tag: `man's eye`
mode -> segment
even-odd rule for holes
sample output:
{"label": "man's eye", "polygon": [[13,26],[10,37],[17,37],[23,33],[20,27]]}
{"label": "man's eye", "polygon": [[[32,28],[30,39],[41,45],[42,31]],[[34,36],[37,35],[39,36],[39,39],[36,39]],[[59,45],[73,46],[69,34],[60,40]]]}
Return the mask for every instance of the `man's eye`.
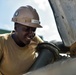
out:
{"label": "man's eye", "polygon": [[36,30],[36,28],[32,29],[33,32],[37,31]]}
{"label": "man's eye", "polygon": [[31,31],[35,32],[36,30],[36,28],[31,28],[29,27],[22,30],[27,32]]}
{"label": "man's eye", "polygon": [[27,28],[23,29],[23,31],[30,31],[28,30],[30,29]]}
{"label": "man's eye", "polygon": [[26,29],[25,30],[25,31],[29,31],[31,29],[28,28]]}

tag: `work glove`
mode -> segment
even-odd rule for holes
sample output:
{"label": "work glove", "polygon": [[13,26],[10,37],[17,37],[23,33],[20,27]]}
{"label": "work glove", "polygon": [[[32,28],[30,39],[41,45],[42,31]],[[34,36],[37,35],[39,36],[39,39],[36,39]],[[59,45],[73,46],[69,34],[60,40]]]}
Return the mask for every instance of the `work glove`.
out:
{"label": "work glove", "polygon": [[72,57],[76,57],[76,43],[75,43],[71,45],[70,50],[70,56]]}
{"label": "work glove", "polygon": [[54,57],[54,61],[58,59],[59,57],[59,48],[53,44],[51,43],[46,42],[38,44],[38,47],[37,45],[36,49],[39,53],[42,49],[46,49],[49,50],[53,53]]}

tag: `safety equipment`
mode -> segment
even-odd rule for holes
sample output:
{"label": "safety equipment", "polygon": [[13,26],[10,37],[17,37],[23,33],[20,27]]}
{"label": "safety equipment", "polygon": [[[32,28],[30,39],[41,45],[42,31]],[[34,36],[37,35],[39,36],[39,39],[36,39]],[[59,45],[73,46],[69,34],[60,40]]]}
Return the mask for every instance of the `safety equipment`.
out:
{"label": "safety equipment", "polygon": [[36,10],[30,6],[21,6],[20,8],[15,11],[17,12],[15,12],[13,17],[12,20],[14,22],[19,23],[26,26],[38,28],[36,27],[43,27],[40,25],[39,16]]}
{"label": "safety equipment", "polygon": [[37,51],[41,51],[43,49],[47,49],[51,51],[53,53],[54,57],[54,61],[58,60],[59,58],[59,51],[60,49],[56,46],[50,43],[46,42],[38,44],[37,48],[36,46]]}

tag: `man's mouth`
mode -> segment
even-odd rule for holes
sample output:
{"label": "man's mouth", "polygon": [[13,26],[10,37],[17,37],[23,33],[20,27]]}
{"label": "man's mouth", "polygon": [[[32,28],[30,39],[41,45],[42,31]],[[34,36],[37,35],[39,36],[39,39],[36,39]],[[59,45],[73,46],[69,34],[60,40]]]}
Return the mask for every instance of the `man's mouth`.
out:
{"label": "man's mouth", "polygon": [[30,40],[34,38],[33,37],[36,35],[34,34],[30,35],[27,35],[26,38]]}
{"label": "man's mouth", "polygon": [[30,34],[29,36],[29,34],[25,36],[25,41],[27,44],[30,43],[30,42],[33,38],[35,35],[36,34]]}
{"label": "man's mouth", "polygon": [[26,41],[29,41],[33,39],[33,36],[26,36]]}
{"label": "man's mouth", "polygon": [[27,36],[26,38],[27,40],[31,40],[32,38]]}

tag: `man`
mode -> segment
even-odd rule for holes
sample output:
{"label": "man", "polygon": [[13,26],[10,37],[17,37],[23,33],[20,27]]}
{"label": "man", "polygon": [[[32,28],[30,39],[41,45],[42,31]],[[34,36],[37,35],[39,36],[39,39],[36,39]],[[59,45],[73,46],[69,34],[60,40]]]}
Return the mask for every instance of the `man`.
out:
{"label": "man", "polygon": [[[14,23],[14,31],[11,33],[4,34],[0,35],[0,73],[1,73],[0,75],[21,75],[31,70],[30,68],[32,65],[36,60],[36,47],[38,44],[43,42],[43,40],[39,38],[39,37],[35,35],[36,28],[38,28],[43,27],[40,24],[39,18],[38,14],[36,10],[30,6],[23,6],[18,9],[16,11],[12,19],[12,20]],[[46,62],[48,61],[51,56],[52,58],[53,57],[52,53],[47,50],[46,50],[42,52],[46,52],[45,53],[43,54],[44,60],[47,60]],[[32,67],[32,71],[34,69],[37,69],[37,67],[33,68]],[[40,61],[40,62],[43,61],[43,57]],[[40,67],[43,66],[43,62],[42,64],[41,66],[40,64]],[[46,57],[49,57],[48,60],[47,58],[44,58]],[[44,56],[44,54],[47,56],[44,57]],[[41,58],[41,57],[42,56],[38,57]],[[45,63],[44,66],[46,63],[44,62]]]}
{"label": "man", "polygon": [[36,49],[34,48],[36,47],[38,43],[42,42],[44,41],[39,38],[40,37],[35,36],[35,32],[37,27],[43,27],[40,25],[39,18],[38,13],[37,13],[35,9],[34,9],[30,6],[23,6],[18,9],[17,10],[14,15],[12,19],[13,22],[15,22],[14,25],[15,25],[14,28],[16,30],[11,33],[7,34],[2,34],[0,37],[0,59],[1,61],[0,66],[0,70],[2,74],[7,75],[18,75],[22,73],[26,72],[33,63],[34,62],[36,57],[35,54]]}

